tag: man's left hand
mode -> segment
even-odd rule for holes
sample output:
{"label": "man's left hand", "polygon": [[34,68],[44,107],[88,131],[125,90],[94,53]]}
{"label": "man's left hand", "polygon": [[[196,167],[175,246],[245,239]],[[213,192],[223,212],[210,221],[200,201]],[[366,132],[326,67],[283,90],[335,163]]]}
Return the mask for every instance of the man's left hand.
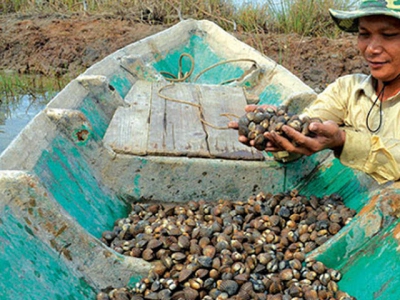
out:
{"label": "man's left hand", "polygon": [[289,152],[301,154],[308,156],[325,149],[331,149],[340,153],[346,139],[345,131],[341,130],[335,122],[331,121],[325,121],[327,122],[320,123],[314,122],[309,125],[309,130],[316,135],[312,137],[309,137],[302,134],[289,126],[286,125],[282,127],[283,132],[292,140],[292,142],[276,133],[277,132],[266,132],[264,135],[271,143],[267,146],[265,150],[271,152],[275,152],[285,150]]}

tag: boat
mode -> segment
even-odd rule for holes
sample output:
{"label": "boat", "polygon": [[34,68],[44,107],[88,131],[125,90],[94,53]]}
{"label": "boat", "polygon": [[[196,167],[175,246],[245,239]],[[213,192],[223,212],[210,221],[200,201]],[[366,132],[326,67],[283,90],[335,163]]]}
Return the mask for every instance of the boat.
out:
{"label": "boat", "polygon": [[68,84],[21,132],[0,156],[0,263],[1,269],[0,294],[2,299],[95,299],[97,293],[110,287],[121,287],[135,284],[150,271],[151,265],[142,259],[121,255],[100,241],[101,233],[112,228],[115,220],[127,216],[133,202],[155,201],[181,203],[190,200],[214,201],[221,199],[245,200],[250,195],[263,191],[274,193],[295,189],[304,195],[322,196],[336,193],[358,214],[336,235],[308,255],[343,273],[339,288],[360,300],[400,298],[400,258],[398,254],[400,234],[399,213],[400,209],[399,182],[379,185],[366,174],[344,167],[329,150],[288,162],[239,144],[236,132],[225,128],[230,117],[243,115],[244,105],[250,103],[278,105],[286,104],[294,111],[300,111],[316,96],[313,90],[286,69],[260,52],[241,42],[209,20],[183,20],[166,30],[129,45],[104,58]]}

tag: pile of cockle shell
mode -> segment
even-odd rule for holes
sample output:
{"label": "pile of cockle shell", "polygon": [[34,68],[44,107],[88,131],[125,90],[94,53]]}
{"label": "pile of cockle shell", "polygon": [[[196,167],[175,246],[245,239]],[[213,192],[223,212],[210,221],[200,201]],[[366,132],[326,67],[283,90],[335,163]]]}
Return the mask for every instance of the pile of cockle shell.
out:
{"label": "pile of cockle shell", "polygon": [[341,229],[355,215],[355,211],[345,206],[337,194],[320,198],[301,196],[295,189],[285,193],[273,194],[260,193],[243,202],[223,200],[214,203],[190,201],[184,204],[134,204],[130,217],[116,220],[114,230],[103,232],[102,241],[119,253],[141,258],[154,264],[148,276],[137,283],[134,288],[121,288],[100,292],[97,296],[98,300],[114,299],[118,300],[127,299],[193,300],[198,299],[210,300],[239,299],[282,300],[295,299],[312,300],[327,299],[347,300],[354,299],[346,293],[339,290],[337,282],[342,278],[340,273],[313,259],[306,258],[306,254],[324,243]]}
{"label": "pile of cockle shell", "polygon": [[262,107],[257,107],[255,111],[248,112],[239,119],[238,124],[239,126],[238,130],[239,134],[247,137],[250,141],[254,139],[254,147],[259,150],[264,150],[266,146],[267,140],[264,136],[264,133],[274,131],[278,134],[283,136],[290,140],[291,140],[282,130],[282,125],[287,125],[307,136],[311,136],[315,135],[308,129],[311,122],[323,122],[318,118],[310,118],[306,116],[302,116],[295,114],[289,113],[287,106],[279,106],[276,110],[272,108],[263,109]]}

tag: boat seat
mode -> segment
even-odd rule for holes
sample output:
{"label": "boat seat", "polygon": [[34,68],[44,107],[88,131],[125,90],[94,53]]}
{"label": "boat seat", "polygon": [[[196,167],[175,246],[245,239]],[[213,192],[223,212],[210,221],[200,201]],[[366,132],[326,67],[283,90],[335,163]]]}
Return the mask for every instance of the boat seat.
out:
{"label": "boat seat", "polygon": [[241,160],[264,160],[265,156],[261,152],[239,143],[237,131],[226,128],[230,118],[235,118],[244,114],[244,107],[247,103],[246,96],[243,88],[217,85],[203,85],[188,83],[175,83],[139,81],[134,84],[124,100],[130,105],[126,107],[118,107],[111,121],[103,139],[104,144],[115,152],[121,154],[144,156],[144,155],[165,156],[181,156],[205,158],[219,158]]}

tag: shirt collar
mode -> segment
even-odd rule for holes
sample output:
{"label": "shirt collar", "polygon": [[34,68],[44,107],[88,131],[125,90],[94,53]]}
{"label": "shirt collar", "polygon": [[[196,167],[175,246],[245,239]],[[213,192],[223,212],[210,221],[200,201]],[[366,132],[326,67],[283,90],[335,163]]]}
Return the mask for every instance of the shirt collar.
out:
{"label": "shirt collar", "polygon": [[361,81],[356,85],[355,90],[355,94],[358,95],[361,93],[365,93],[363,94],[372,99],[375,95],[376,98],[376,95],[374,87],[376,83],[376,80],[370,75],[368,75]]}
{"label": "shirt collar", "polygon": [[[357,83],[354,90],[356,96],[360,96],[362,92],[365,96],[366,96],[373,101],[372,99],[376,98],[377,96],[376,92],[374,88],[376,86],[377,82],[375,78],[374,79],[371,75],[367,75],[364,79]],[[398,94],[388,99],[389,100],[395,99],[399,99],[400,95],[400,93],[398,93]]]}

